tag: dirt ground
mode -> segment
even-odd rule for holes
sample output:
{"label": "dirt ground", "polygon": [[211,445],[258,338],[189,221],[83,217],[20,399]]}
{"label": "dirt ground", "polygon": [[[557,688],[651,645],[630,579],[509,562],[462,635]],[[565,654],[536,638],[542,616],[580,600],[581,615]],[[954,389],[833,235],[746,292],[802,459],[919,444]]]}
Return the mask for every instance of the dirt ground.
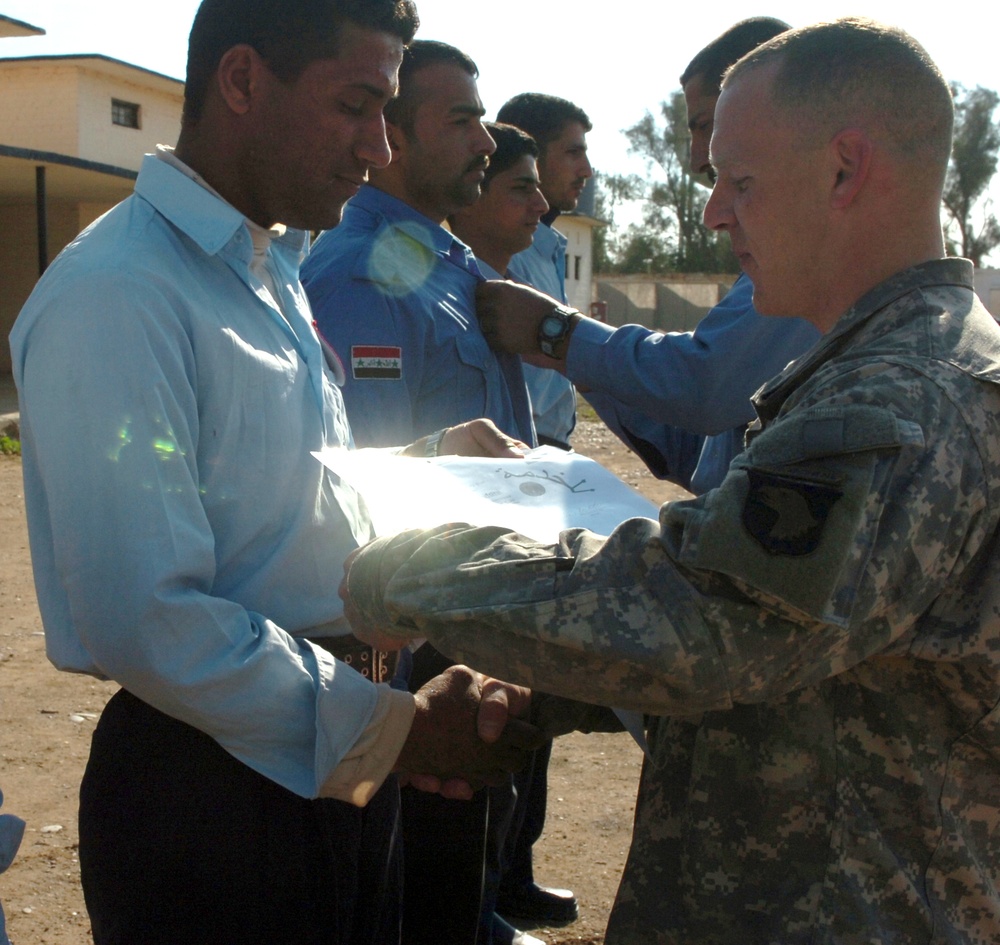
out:
{"label": "dirt ground", "polygon": [[[31,575],[19,459],[0,455],[0,788],[5,796],[2,812],[18,814],[28,825],[14,865],[0,877],[0,892],[12,945],[87,945],[93,941],[80,887],[76,823],[77,793],[95,721],[116,685],[58,672],[45,660],[43,637]],[[545,834],[535,849],[536,878],[544,884],[572,888],[580,901],[580,919],[568,928],[534,932],[551,945],[600,944],[630,840],[633,807],[641,754],[628,735],[571,735],[557,740],[550,769],[548,813]],[[656,481],[601,423],[582,420],[573,439],[577,450],[600,461],[655,502],[680,495],[678,488]]]}

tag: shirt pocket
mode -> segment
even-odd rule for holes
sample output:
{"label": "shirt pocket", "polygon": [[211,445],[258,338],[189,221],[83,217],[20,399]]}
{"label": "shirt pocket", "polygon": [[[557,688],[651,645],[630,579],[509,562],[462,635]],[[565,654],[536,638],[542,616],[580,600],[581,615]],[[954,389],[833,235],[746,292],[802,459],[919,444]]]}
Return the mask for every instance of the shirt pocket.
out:
{"label": "shirt pocket", "polygon": [[848,625],[858,597],[858,589],[876,542],[881,516],[889,498],[894,471],[904,450],[923,447],[923,431],[916,423],[902,420],[889,410],[868,404],[808,409],[782,419],[756,437],[748,449],[734,460],[725,481],[699,503],[682,503],[665,511],[664,525],[667,532],[680,527],[678,562],[689,567],[724,573],[816,619],[841,626]]}
{"label": "shirt pocket", "polygon": [[455,335],[455,352],[461,366],[462,388],[461,394],[466,402],[462,405],[472,409],[475,398],[481,398],[476,402],[481,405],[473,412],[471,416],[488,416],[498,422],[500,418],[496,413],[498,392],[501,388],[502,381],[497,370],[496,360],[482,336],[471,329]]}

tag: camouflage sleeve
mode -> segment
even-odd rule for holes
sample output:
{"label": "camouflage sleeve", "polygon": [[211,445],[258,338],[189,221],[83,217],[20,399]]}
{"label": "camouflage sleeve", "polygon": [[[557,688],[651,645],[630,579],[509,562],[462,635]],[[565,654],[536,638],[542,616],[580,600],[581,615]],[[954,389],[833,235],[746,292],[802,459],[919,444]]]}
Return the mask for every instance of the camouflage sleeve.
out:
{"label": "camouflage sleeve", "polygon": [[426,636],[444,653],[485,672],[568,698],[663,715],[687,714],[767,699],[827,678],[900,641],[934,600],[951,574],[964,567],[988,538],[987,477],[981,441],[963,420],[961,406],[942,396],[936,385],[901,369],[886,369],[879,378],[866,377],[863,398],[846,382],[813,399],[805,397],[758,436],[735,462],[721,487],[698,499],[664,505],[659,520],[627,520],[606,540],[580,530],[565,532],[553,547],[499,529],[452,526],[382,540],[362,551],[351,573],[351,593],[364,610],[403,636]]}
{"label": "camouflage sleeve", "polygon": [[555,737],[573,732],[591,733],[596,732],[622,732],[626,730],[622,721],[611,708],[593,705],[537,691],[532,692],[530,721],[551,737]]}

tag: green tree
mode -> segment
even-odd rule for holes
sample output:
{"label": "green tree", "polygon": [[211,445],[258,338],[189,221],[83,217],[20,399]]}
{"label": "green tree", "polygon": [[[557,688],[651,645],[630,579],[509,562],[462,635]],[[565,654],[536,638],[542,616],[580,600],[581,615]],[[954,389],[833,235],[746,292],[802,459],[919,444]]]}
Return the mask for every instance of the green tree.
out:
{"label": "green tree", "polygon": [[604,182],[620,195],[642,202],[642,223],[632,225],[614,239],[612,258],[616,269],[623,272],[709,271],[735,271],[736,265],[727,239],[703,227],[702,216],[709,192],[689,171],[689,137],[685,104],[682,92],[677,90],[661,105],[659,118],[647,111],[639,121],[623,131],[629,143],[629,153],[641,157],[646,165],[646,180],[633,175],[626,178],[606,178]]}
{"label": "green tree", "polygon": [[947,173],[943,197],[943,203],[947,218],[945,233],[950,251],[970,259],[977,267],[981,266],[984,258],[1000,245],[1000,223],[992,212],[990,202],[983,199],[996,172],[1000,150],[1000,125],[992,119],[1000,100],[997,92],[978,86],[970,91],[958,84],[952,84],[955,103],[955,126],[953,150]]}
{"label": "green tree", "polygon": [[607,225],[595,229],[593,238],[594,272],[607,273],[622,271],[618,261],[620,239],[615,226],[615,212],[620,205],[635,199],[640,190],[641,181],[636,175],[610,175],[597,172],[596,177],[594,213],[597,219],[604,221]]}

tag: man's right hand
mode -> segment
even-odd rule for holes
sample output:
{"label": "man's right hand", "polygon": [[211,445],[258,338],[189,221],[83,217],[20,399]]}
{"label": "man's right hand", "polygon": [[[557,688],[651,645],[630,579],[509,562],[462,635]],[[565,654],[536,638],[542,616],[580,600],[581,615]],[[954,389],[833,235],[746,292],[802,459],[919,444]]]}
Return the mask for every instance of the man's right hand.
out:
{"label": "man's right hand", "polygon": [[[530,447],[525,443],[508,436],[499,429],[493,421],[487,418],[479,418],[445,428],[436,455],[457,455],[462,456],[513,459],[520,459]],[[416,457],[425,457],[427,453],[426,446],[430,436],[423,436],[402,450],[402,455]]]}
{"label": "man's right hand", "polygon": [[496,737],[496,719],[485,724],[479,708],[486,692],[488,700],[495,700],[500,684],[458,664],[432,679],[415,693],[416,711],[410,733],[397,760],[396,770],[418,787],[435,790],[434,781],[440,781],[446,796],[466,798],[483,786],[501,784],[508,774],[520,770],[527,762],[530,752],[547,741],[545,735],[532,724],[510,716],[529,711],[529,699],[526,692],[515,687],[506,687],[510,709],[500,735]]}

